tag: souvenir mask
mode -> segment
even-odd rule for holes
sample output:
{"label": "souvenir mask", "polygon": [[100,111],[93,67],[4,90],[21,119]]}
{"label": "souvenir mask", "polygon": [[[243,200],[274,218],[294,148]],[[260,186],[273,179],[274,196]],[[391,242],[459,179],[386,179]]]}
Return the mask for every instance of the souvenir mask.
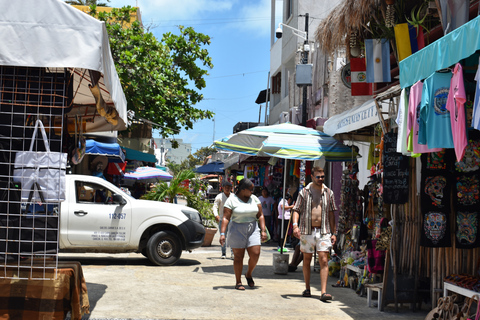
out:
{"label": "souvenir mask", "polygon": [[439,212],[430,212],[425,214],[424,231],[427,239],[431,240],[433,244],[437,244],[441,240],[442,240],[445,235],[446,229],[446,214]]}
{"label": "souvenir mask", "polygon": [[443,176],[436,176],[432,177],[428,177],[426,180],[425,185],[425,193],[429,196],[432,201],[432,204],[439,207],[443,207],[442,203],[443,195],[443,191],[446,185],[446,178]]}
{"label": "souvenir mask", "polygon": [[479,179],[475,176],[468,177],[462,176],[457,178],[457,198],[459,203],[463,205],[473,205],[478,203],[479,197],[479,185],[478,187]]}
{"label": "souvenir mask", "polygon": [[456,236],[458,241],[463,244],[472,244],[476,241],[476,237],[478,228],[478,217],[477,212],[461,212],[459,211],[456,218],[457,222],[457,227]]}

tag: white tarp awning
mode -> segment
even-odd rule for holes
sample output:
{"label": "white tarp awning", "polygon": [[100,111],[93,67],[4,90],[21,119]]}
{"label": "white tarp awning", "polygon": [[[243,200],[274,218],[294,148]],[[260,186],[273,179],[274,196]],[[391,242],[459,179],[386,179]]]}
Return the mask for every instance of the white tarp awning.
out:
{"label": "white tarp awning", "polygon": [[[104,23],[59,0],[17,0],[15,1],[1,1],[0,6],[0,65],[13,66],[56,68],[68,68],[74,75],[74,93],[73,108],[69,115],[96,116],[93,122],[89,121],[86,125],[86,132],[125,130],[127,121],[127,104],[110,51],[108,35]],[[94,111],[97,105],[94,95],[88,86],[91,82],[91,73],[87,70],[98,71],[101,76],[98,82],[97,96],[107,112],[107,116],[103,117]],[[108,112],[114,109],[118,114],[113,116]],[[102,94],[100,100],[98,93]]]}
{"label": "white tarp awning", "polygon": [[[379,121],[378,112],[375,104],[375,100],[371,99],[361,105],[337,115],[330,117],[324,124],[324,133],[333,136],[336,134],[351,132],[378,123]],[[377,101],[382,108],[382,112],[384,113],[388,112],[389,105],[388,102],[382,101]],[[387,120],[388,115],[383,117]]]}

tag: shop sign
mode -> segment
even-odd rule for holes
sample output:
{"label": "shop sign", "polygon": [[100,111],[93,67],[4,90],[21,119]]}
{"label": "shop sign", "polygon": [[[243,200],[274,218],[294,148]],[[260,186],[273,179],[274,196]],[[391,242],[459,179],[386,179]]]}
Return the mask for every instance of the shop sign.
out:
{"label": "shop sign", "polygon": [[403,204],[408,201],[409,187],[409,162],[408,157],[396,152],[397,140],[397,134],[392,132],[384,134],[384,142],[383,165],[384,169],[383,186],[383,197],[384,203],[393,204]]}

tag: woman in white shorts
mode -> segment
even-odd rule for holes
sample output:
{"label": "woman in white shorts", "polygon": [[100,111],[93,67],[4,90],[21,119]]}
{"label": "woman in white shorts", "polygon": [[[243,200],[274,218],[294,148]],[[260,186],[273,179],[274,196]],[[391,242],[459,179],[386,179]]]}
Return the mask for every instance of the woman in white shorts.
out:
{"label": "woman in white shorts", "polygon": [[221,246],[225,243],[225,233],[228,227],[228,244],[234,252],[234,260],[233,264],[236,281],[235,289],[240,290],[245,290],[241,280],[245,250],[247,250],[249,256],[248,267],[245,277],[250,288],[255,286],[252,276],[253,271],[259,259],[261,242],[267,240],[267,235],[265,229],[265,223],[260,202],[256,196],[252,194],[254,186],[250,180],[244,178],[240,181],[235,194],[227,199],[224,206],[224,213],[221,226],[220,241]]}

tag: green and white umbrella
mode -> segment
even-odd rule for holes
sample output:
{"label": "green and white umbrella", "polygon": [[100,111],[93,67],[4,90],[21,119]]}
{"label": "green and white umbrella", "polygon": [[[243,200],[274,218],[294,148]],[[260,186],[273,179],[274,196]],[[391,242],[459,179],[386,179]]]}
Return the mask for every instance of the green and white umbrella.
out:
{"label": "green and white umbrella", "polygon": [[[258,126],[233,134],[213,143],[218,149],[262,157],[269,156],[286,159],[301,160],[313,160],[324,159],[327,161],[350,161],[357,158],[357,153],[353,150],[334,138],[320,131],[313,129],[289,123],[268,126]],[[285,191],[286,169],[284,173],[283,199],[285,199]],[[282,218],[281,237],[283,239],[283,225],[284,221]],[[283,254],[283,244],[279,250]]]}
{"label": "green and white umbrella", "polygon": [[327,161],[350,161],[356,157],[356,153],[352,154],[352,149],[330,136],[320,131],[313,129],[289,123],[267,126],[259,126],[236,133],[214,142],[217,149],[258,156],[271,156],[285,159],[306,160],[315,160],[323,158]]}

